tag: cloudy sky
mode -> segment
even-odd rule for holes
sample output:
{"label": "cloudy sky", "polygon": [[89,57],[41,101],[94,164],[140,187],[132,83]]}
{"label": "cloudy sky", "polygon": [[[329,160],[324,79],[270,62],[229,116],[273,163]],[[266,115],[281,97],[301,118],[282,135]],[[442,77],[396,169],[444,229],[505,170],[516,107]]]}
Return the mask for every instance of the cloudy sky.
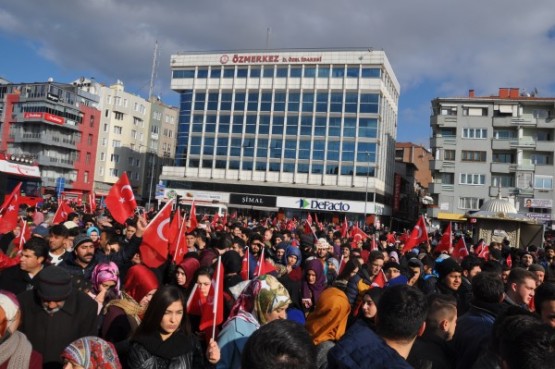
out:
{"label": "cloudy sky", "polygon": [[169,65],[171,54],[181,51],[252,49],[266,49],[267,29],[271,29],[270,48],[306,48],[371,47],[385,50],[402,87],[399,108],[398,141],[410,141],[428,146],[430,130],[429,126],[430,100],[437,97],[466,95],[471,88],[481,95],[496,94],[498,87],[518,87],[530,91],[537,87],[540,96],[555,96],[555,7],[552,0],[518,1],[514,0],[464,1],[442,0],[399,0],[395,1],[351,0],[336,1],[326,0],[230,0],[226,1],[198,0],[48,0],[0,0],[0,76],[14,82],[45,81],[49,76],[60,82],[70,82],[81,76],[92,77],[105,84],[111,84],[117,79],[124,81],[127,91],[147,96],[155,41],[159,42],[160,54],[155,93],[171,104],[177,104],[177,94],[169,89],[170,76]]}

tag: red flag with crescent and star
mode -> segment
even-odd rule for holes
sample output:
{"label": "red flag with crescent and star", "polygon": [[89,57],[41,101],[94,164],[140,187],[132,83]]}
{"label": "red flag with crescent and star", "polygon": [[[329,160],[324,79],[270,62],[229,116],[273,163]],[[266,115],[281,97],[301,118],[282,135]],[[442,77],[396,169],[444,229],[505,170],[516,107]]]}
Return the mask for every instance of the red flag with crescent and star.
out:
{"label": "red flag with crescent and star", "polygon": [[132,216],[137,206],[133,191],[126,173],[124,171],[122,175],[119,179],[111,188],[105,199],[105,203],[113,218],[120,224],[124,224],[127,219]]}
{"label": "red flag with crescent and star", "polygon": [[144,232],[142,242],[140,249],[141,258],[144,264],[152,268],[157,268],[165,262],[168,256],[169,248],[170,220],[173,202],[174,201],[169,201],[147,226]]}
{"label": "red flag with crescent and star", "polygon": [[452,233],[451,222],[449,222],[447,227],[445,229],[441,239],[440,240],[436,246],[434,251],[439,253],[440,252],[444,251],[448,253],[451,251],[452,245]]}
{"label": "red flag with crescent and star", "polygon": [[420,243],[428,241],[428,235],[426,226],[425,221],[423,216],[421,215],[407,240],[404,247],[402,251],[403,254],[411,250],[419,245]]}
{"label": "red flag with crescent and star", "polygon": [[190,212],[189,217],[189,226],[187,230],[188,234],[189,233],[195,230],[198,226],[198,222],[196,214],[196,206],[194,200],[192,203]]}
{"label": "red flag with crescent and star", "polygon": [[52,224],[57,224],[65,222],[67,220],[69,213],[73,212],[73,209],[69,206],[67,202],[63,201],[60,201],[60,202],[53,219]]}
{"label": "red flag with crescent and star", "polygon": [[21,181],[13,190],[10,195],[6,198],[4,202],[0,208],[0,234],[10,233],[16,226],[18,222],[20,195]]}

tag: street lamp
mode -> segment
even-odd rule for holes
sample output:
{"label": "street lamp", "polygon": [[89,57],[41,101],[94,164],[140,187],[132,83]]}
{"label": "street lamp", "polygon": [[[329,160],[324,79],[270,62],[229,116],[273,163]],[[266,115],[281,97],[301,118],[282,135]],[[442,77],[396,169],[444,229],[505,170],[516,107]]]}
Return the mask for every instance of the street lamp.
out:
{"label": "street lamp", "polygon": [[149,186],[148,203],[147,208],[150,209],[151,205],[152,196],[153,190],[153,182],[155,171],[156,157],[156,153],[152,149],[145,145],[140,145],[140,146],[145,148],[145,158],[147,158],[148,160],[149,154],[152,154],[151,161],[152,161],[150,173],[150,182]]}
{"label": "street lamp", "polygon": [[364,224],[366,225],[367,210],[368,196],[369,175],[370,169],[370,153],[368,152],[366,153],[367,157],[367,170],[366,179],[365,196],[364,215]]}

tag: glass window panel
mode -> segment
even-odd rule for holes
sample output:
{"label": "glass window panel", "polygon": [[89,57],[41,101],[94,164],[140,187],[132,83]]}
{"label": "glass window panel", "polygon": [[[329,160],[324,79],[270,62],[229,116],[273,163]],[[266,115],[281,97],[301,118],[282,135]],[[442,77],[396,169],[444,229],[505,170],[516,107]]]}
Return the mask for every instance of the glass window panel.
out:
{"label": "glass window panel", "polygon": [[334,66],[332,69],[332,77],[337,78],[339,78],[344,77],[345,73],[345,67],[343,66]]}
{"label": "glass window panel", "polygon": [[264,66],[263,73],[263,77],[268,78],[272,78],[274,75],[274,66]]}
{"label": "glass window panel", "polygon": [[238,68],[237,71],[237,78],[246,78],[248,74],[248,69],[246,68]]}
{"label": "glass window panel", "polygon": [[280,171],[281,163],[277,162],[271,162],[269,165],[269,171],[272,172],[278,172]]}
{"label": "glass window panel", "polygon": [[276,77],[279,78],[286,78],[288,73],[288,68],[286,67],[278,67],[276,71]]}
{"label": "glass window panel", "polygon": [[328,66],[324,66],[320,65],[319,67],[318,65],[318,77],[323,78],[328,78],[330,73],[330,67]]}
{"label": "glass window panel", "polygon": [[210,73],[210,78],[212,78],[217,79],[221,77],[221,68],[217,67],[212,67]]}
{"label": "glass window panel", "polygon": [[233,78],[234,76],[234,71],[235,73],[234,67],[224,67],[224,72],[223,77],[226,78]]}
{"label": "glass window panel", "polygon": [[316,67],[314,66],[305,66],[304,71],[304,77],[311,78],[316,76]]}
{"label": "glass window panel", "polygon": [[265,161],[256,161],[256,170],[259,171],[264,171],[264,173],[267,169],[267,162]]}
{"label": "glass window panel", "polygon": [[323,172],[323,164],[313,163],[311,169],[311,173],[314,174],[322,174]]}
{"label": "glass window panel", "polygon": [[363,78],[380,78],[381,76],[381,69],[379,68],[364,68],[363,66],[362,71],[362,73],[361,74]]}
{"label": "glass window panel", "polygon": [[260,67],[252,67],[251,65],[250,70],[250,77],[253,78],[260,77],[261,73],[261,71]]}
{"label": "glass window panel", "polygon": [[347,67],[347,77],[350,78],[358,78],[359,76],[359,68],[357,67]]}
{"label": "glass window panel", "polygon": [[197,72],[197,78],[207,78],[208,76],[208,68],[199,68]]}
{"label": "glass window panel", "polygon": [[347,175],[352,176],[353,174],[353,165],[349,165],[344,163],[342,163],[341,168],[341,175]]}
{"label": "glass window panel", "polygon": [[295,78],[300,78],[302,75],[302,68],[300,67],[294,67],[292,66],[290,70],[290,77]]}

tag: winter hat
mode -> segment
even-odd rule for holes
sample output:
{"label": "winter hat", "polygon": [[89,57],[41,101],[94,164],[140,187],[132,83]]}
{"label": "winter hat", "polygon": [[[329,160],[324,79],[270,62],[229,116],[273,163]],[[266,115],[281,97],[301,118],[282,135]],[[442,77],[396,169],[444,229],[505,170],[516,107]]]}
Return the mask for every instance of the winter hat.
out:
{"label": "winter hat", "polygon": [[233,250],[229,250],[222,255],[222,263],[224,267],[225,273],[240,273],[242,268],[242,257],[237,252]]}
{"label": "winter hat", "polygon": [[78,223],[77,225],[74,221],[67,221],[62,224],[69,230],[74,229],[72,228],[76,228],[78,227]]}
{"label": "winter hat", "polygon": [[393,260],[392,260],[385,263],[384,264],[382,268],[384,271],[384,272],[391,268],[395,268],[401,271],[401,267],[399,263]]}
{"label": "winter hat", "polygon": [[0,337],[4,336],[7,330],[14,320],[19,310],[19,304],[17,299],[15,295],[8,291],[0,290]]}
{"label": "winter hat", "polygon": [[47,301],[63,301],[72,293],[72,287],[71,276],[68,272],[61,268],[56,266],[48,266],[38,273],[37,277],[37,292],[39,297]]}
{"label": "winter hat", "polygon": [[449,257],[437,264],[436,265],[436,271],[438,272],[439,278],[439,279],[443,279],[444,278],[448,275],[453,272],[457,272],[462,273],[463,270],[461,266],[453,259]]}
{"label": "winter hat", "polygon": [[93,242],[89,235],[88,234],[80,233],[82,234],[78,234],[74,239],[73,244],[73,248],[75,249],[81,244],[87,242]]}

